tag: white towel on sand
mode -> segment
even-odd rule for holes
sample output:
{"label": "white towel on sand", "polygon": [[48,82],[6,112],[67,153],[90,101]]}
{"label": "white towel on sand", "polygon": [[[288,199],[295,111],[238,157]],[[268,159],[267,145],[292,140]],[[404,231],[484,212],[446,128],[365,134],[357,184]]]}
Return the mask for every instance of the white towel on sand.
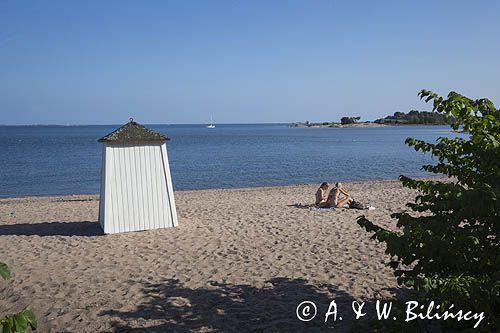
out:
{"label": "white towel on sand", "polygon": [[311,207],[310,207],[309,210],[314,211],[331,211],[336,209],[334,207],[328,208]]}

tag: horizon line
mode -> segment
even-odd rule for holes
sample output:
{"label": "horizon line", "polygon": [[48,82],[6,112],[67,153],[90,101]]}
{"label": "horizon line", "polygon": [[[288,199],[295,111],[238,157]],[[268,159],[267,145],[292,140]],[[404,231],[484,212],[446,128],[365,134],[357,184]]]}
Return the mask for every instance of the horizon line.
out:
{"label": "horizon line", "polygon": [[[27,126],[34,126],[32,127],[38,126],[42,127],[43,126],[58,126],[62,127],[81,126],[120,126],[126,123],[120,123],[94,124],[72,124],[66,123],[68,124],[52,123],[33,123],[31,124],[0,124],[0,126],[4,127]],[[217,123],[214,125],[248,125],[271,124],[284,124],[303,123],[301,122],[237,122],[233,123]],[[208,125],[208,123],[146,123],[141,123],[139,124],[148,125]],[[315,121],[310,123],[316,123]]]}

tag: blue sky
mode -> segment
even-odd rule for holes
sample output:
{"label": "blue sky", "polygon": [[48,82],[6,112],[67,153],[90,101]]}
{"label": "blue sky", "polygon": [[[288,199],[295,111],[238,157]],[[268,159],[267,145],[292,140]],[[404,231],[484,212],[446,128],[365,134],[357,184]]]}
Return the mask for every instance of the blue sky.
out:
{"label": "blue sky", "polygon": [[417,93],[422,87],[444,94],[453,89],[474,98],[488,97],[498,104],[500,93],[498,82],[500,75],[500,1],[158,1],[2,1],[0,5],[0,124],[56,123],[61,124],[120,124],[132,117],[143,123],[206,123],[212,114],[216,123],[278,122],[339,120],[343,116],[361,116],[363,120],[371,120],[394,112],[427,107],[417,99]]}

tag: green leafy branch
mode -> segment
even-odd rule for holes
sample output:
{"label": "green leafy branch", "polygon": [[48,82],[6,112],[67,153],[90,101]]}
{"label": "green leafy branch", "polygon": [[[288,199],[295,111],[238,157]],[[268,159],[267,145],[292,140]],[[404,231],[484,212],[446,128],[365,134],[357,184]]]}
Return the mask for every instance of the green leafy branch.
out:
{"label": "green leafy branch", "polygon": [[489,328],[500,328],[500,233],[500,110],[496,109],[491,101],[484,98],[473,100],[451,91],[445,99],[430,91],[422,90],[418,95],[427,102],[433,102],[433,111],[455,118],[451,127],[455,130],[462,129],[467,137],[439,138],[434,144],[408,137],[406,144],[418,151],[431,154],[436,162],[422,167],[426,171],[436,174],[442,174],[451,177],[445,181],[412,179],[404,176],[399,177],[403,186],[415,190],[417,194],[414,201],[406,204],[408,210],[391,214],[397,220],[398,231],[392,231],[374,224],[362,215],[358,220],[358,224],[372,234],[371,238],[386,244],[386,253],[392,257],[390,264],[400,284],[411,288],[425,300],[439,300],[443,303],[453,303],[457,307],[485,313]]}
{"label": "green leafy branch", "polygon": [[[33,312],[29,309],[25,309],[17,313],[0,319],[0,332],[5,333],[21,333],[28,332],[28,329],[37,330],[37,321],[35,316]],[[12,277],[9,267],[4,263],[0,262],[0,277],[7,281],[11,279]]]}

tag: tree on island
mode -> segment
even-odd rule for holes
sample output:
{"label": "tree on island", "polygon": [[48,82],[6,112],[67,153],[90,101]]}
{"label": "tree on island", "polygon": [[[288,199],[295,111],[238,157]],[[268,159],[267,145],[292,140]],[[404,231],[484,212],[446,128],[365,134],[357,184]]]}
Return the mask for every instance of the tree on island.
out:
{"label": "tree on island", "polygon": [[485,318],[481,324],[482,330],[500,329],[500,118],[500,111],[487,99],[473,100],[451,91],[445,99],[430,91],[422,90],[418,95],[427,102],[433,101],[433,110],[446,117],[454,117],[452,128],[456,131],[461,125],[468,137],[440,138],[435,144],[409,138],[405,142],[416,150],[433,155],[436,164],[423,166],[423,170],[437,174],[443,174],[451,178],[445,181],[431,180],[415,180],[401,175],[402,186],[418,191],[415,201],[406,205],[411,210],[392,214],[391,218],[396,218],[399,231],[393,231],[374,224],[363,216],[358,219],[358,224],[373,234],[372,238],[387,244],[386,253],[392,256],[391,266],[400,284],[413,289],[423,302],[438,301],[441,309],[454,303],[455,309],[471,310],[477,313],[484,312]]}
{"label": "tree on island", "polygon": [[449,125],[453,124],[454,120],[453,116],[435,112],[411,110],[408,114],[401,112],[395,112],[394,115],[379,119],[375,120],[375,123],[384,124],[410,124],[433,125]]}
{"label": "tree on island", "polygon": [[360,120],[360,117],[342,117],[341,120],[341,124],[344,125],[353,124],[358,123],[356,122]]}

